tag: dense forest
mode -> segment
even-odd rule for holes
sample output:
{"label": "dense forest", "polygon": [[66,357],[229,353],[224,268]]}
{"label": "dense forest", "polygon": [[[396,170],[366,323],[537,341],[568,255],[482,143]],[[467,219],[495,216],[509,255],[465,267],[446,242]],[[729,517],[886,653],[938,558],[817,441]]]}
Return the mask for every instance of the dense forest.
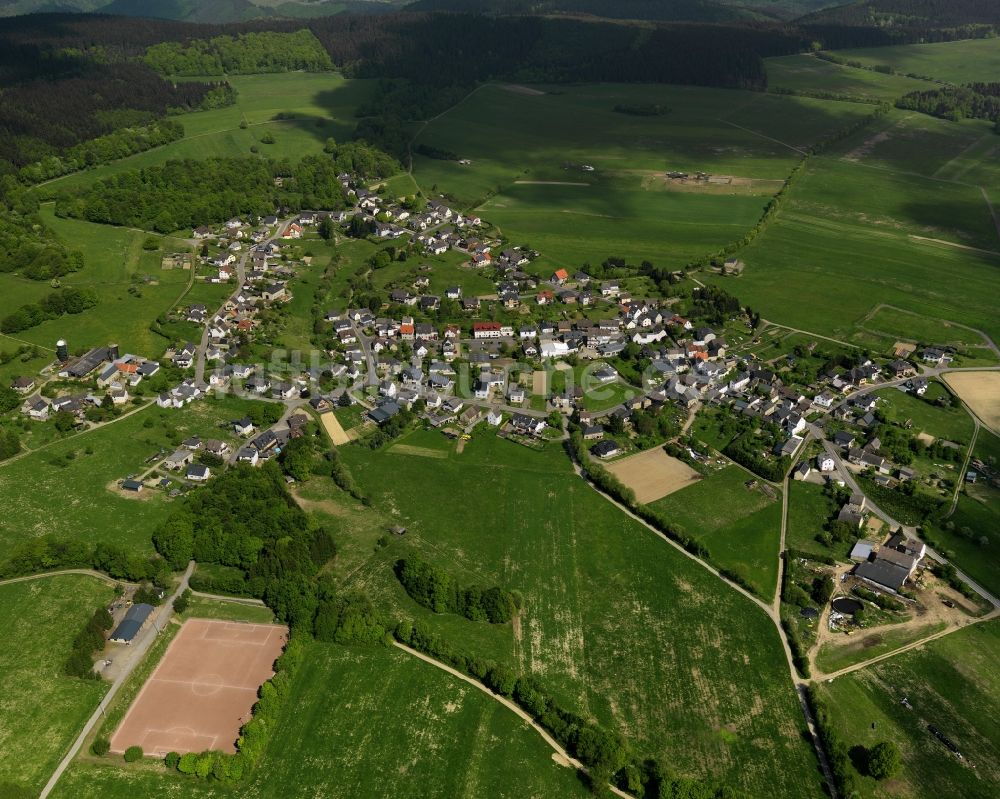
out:
{"label": "dense forest", "polygon": [[994,0],[860,0],[856,2],[836,6],[815,12],[802,18],[801,22],[806,24],[813,23],[896,28],[936,28],[978,24],[1000,25],[1000,5]]}
{"label": "dense forest", "polygon": [[225,35],[202,40],[195,40],[186,45],[178,42],[166,42],[149,47],[143,59],[146,64],[161,74],[186,76],[284,72],[297,70],[318,71],[332,69],[333,65],[327,52],[313,34],[306,29],[293,33],[253,32],[232,36]]}
{"label": "dense forest", "polygon": [[1000,83],[974,83],[963,86],[945,86],[930,90],[909,93],[896,101],[896,107],[913,110],[954,121],[958,121],[964,118],[984,119],[996,122],[1000,133]]}
{"label": "dense forest", "polygon": [[123,173],[97,182],[79,194],[62,196],[57,202],[56,211],[58,215],[101,223],[142,228],[164,233],[225,220],[234,216],[263,216],[274,212],[277,208],[331,210],[346,208],[347,202],[338,174],[352,170],[369,178],[387,177],[399,168],[389,157],[360,143],[349,143],[332,149],[331,154],[307,156],[294,164],[251,157],[169,161],[163,165]]}

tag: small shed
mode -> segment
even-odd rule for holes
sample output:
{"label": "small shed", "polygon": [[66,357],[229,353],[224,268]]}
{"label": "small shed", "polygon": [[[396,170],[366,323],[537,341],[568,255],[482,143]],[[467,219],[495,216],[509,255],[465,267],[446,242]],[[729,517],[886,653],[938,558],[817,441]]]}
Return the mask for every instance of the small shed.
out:
{"label": "small shed", "polygon": [[870,559],[873,549],[872,544],[866,541],[858,541],[850,552],[850,559],[857,562],[864,562]]}

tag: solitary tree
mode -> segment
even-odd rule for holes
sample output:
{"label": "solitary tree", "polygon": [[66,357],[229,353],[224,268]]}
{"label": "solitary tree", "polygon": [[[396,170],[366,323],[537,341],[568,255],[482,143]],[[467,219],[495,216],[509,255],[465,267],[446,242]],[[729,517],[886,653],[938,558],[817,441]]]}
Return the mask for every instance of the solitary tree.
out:
{"label": "solitary tree", "polygon": [[883,780],[895,776],[901,768],[901,758],[899,750],[893,742],[884,741],[877,744],[869,750],[867,766],[869,774],[877,780]]}

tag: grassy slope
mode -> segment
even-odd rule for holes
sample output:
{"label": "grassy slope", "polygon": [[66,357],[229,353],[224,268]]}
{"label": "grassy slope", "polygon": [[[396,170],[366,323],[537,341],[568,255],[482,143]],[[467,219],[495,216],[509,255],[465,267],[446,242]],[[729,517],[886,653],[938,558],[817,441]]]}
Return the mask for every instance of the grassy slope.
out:
{"label": "grassy slope", "polygon": [[[992,621],[958,632],[882,663],[820,686],[820,693],[828,699],[838,728],[848,745],[870,746],[881,740],[894,740],[903,754],[903,769],[900,776],[890,782],[878,785],[866,778],[863,795],[882,798],[895,797],[963,796],[984,799],[1000,792],[1000,740],[997,736],[996,717],[1000,710],[1000,675],[995,666],[1000,650],[1000,623]],[[958,745],[966,760],[955,759],[926,729],[932,723]],[[907,696],[914,709],[908,709],[899,701]]]}
{"label": "grassy slope", "polygon": [[[770,319],[825,334],[851,338],[855,327],[880,301],[938,319],[943,318],[979,328],[997,338],[1000,332],[991,298],[1000,290],[999,256],[916,239],[921,236],[995,251],[1000,245],[978,185],[949,183],[932,176],[949,170],[989,133],[981,123],[957,125],[894,111],[878,125],[848,139],[827,155],[810,162],[776,219],[740,256],[748,266],[740,279],[723,284]],[[994,185],[995,174],[989,169],[972,173],[987,189]],[[980,151],[975,163],[990,164],[990,156]]]}
{"label": "grassy slope", "polygon": [[818,555],[835,557],[842,560],[846,559],[846,551],[841,551],[841,547],[834,548],[826,547],[815,538],[837,509],[836,504],[823,493],[823,487],[816,484],[794,481],[790,484],[786,541],[786,547]]}
{"label": "grassy slope", "polygon": [[[430,623],[463,649],[505,659],[518,669],[534,672],[574,708],[622,731],[640,753],[656,756],[680,772],[718,778],[755,795],[775,785],[788,797],[816,794],[812,755],[799,736],[801,719],[787,683],[787,666],[770,620],[714,578],[608,504],[571,472],[567,460],[556,445],[538,454],[492,437],[476,438],[457,456],[438,434],[417,433],[403,442],[446,457],[428,457],[393,451],[370,453],[358,447],[341,448],[342,456],[389,523],[405,524],[410,532],[354,570],[348,583],[361,585],[384,601],[387,596]],[[391,560],[415,549],[467,582],[497,583],[522,592],[526,608],[519,637],[506,628],[492,631],[456,618],[417,613],[391,577]],[[488,635],[498,639],[489,647],[481,640]],[[356,528],[355,522],[343,520],[347,531]],[[375,523],[365,540],[379,532]]]}
{"label": "grassy slope", "polygon": [[[901,423],[911,420],[913,433],[924,432],[936,438],[941,438],[968,445],[973,431],[973,421],[967,412],[954,399],[952,407],[945,408],[934,405],[922,398],[890,388],[875,392],[884,405],[893,415],[894,420]],[[947,395],[940,386],[936,386],[939,393]],[[927,395],[933,400],[932,392],[929,388]]]}
{"label": "grassy slope", "polygon": [[772,596],[777,580],[778,543],[780,536],[780,503],[772,501],[758,490],[748,490],[744,483],[753,478],[738,466],[731,466],[654,503],[654,507],[706,546],[715,562],[742,575],[755,586],[762,597]]}
{"label": "grassy slope", "polygon": [[[705,194],[665,191],[660,177],[665,170],[676,169],[770,180],[783,180],[798,156],[791,146],[805,145],[870,109],[858,105],[687,87],[600,85],[560,87],[545,95],[520,94],[493,85],[482,88],[420,131],[416,142],[450,150],[473,161],[469,166],[417,156],[414,175],[420,186],[450,193],[461,205],[480,205],[482,214],[517,240],[525,240],[557,264],[571,265],[617,253],[635,259],[691,258],[739,236],[755,221],[775,185],[755,189]],[[613,112],[615,104],[656,103],[671,110],[662,116],[638,117]],[[517,180],[581,183],[586,185],[517,185]],[[594,165],[595,172],[582,171],[581,164]]]}
{"label": "grassy slope", "polygon": [[[171,452],[175,443],[190,435],[229,438],[230,433],[218,429],[218,423],[240,417],[248,401],[226,398],[221,401],[201,401],[181,410],[163,410],[151,407],[95,431],[62,440],[0,468],[0,493],[6,510],[0,526],[0,547],[9,547],[26,538],[47,533],[122,544],[141,552],[152,550],[150,535],[170,512],[170,504],[161,493],[149,489],[130,499],[108,490],[107,486],[131,473],[144,471],[143,461],[163,447]],[[68,451],[76,454],[68,464],[64,459]],[[151,427],[144,426],[147,420],[155,422]]]}
{"label": "grassy slope", "polygon": [[74,763],[53,796],[112,799],[135,796],[198,797],[386,797],[470,797],[583,796],[587,794],[573,771],[553,763],[550,748],[512,713],[472,687],[398,650],[349,648],[318,644],[311,647],[266,759],[246,783],[230,789],[164,773],[160,768],[124,769],[105,763]]}
{"label": "grassy slope", "polygon": [[889,65],[898,73],[910,73],[959,84],[975,81],[993,80],[1000,71],[1000,43],[994,38],[940,43],[854,49],[837,51],[837,55],[870,66]]}
{"label": "grassy slope", "polygon": [[769,89],[785,89],[799,91],[828,92],[890,101],[904,94],[929,88],[926,82],[898,75],[889,75],[843,66],[808,55],[792,55],[765,59]]}
{"label": "grassy slope", "polygon": [[[160,148],[101,166],[89,171],[63,177],[47,183],[40,191],[85,186],[102,177],[159,164],[171,159],[250,155],[250,148],[268,131],[275,137],[274,145],[260,145],[261,156],[296,158],[321,151],[327,137],[344,140],[350,137],[356,123],[354,109],[367,99],[374,85],[370,81],[346,79],[335,73],[281,73],[260,75],[236,75],[226,78],[238,91],[236,106],[185,114],[176,118],[185,128],[185,138]],[[297,117],[291,120],[274,120],[275,114],[292,111]],[[244,129],[239,126],[244,119],[249,126]]]}
{"label": "grassy slope", "polygon": [[5,635],[5,645],[0,652],[0,666],[4,687],[0,713],[0,782],[13,782],[37,791],[41,788],[72,739],[104,693],[106,684],[67,677],[62,674],[62,664],[69,654],[72,640],[95,609],[113,596],[109,585],[90,577],[70,575],[0,586],[0,623]]}

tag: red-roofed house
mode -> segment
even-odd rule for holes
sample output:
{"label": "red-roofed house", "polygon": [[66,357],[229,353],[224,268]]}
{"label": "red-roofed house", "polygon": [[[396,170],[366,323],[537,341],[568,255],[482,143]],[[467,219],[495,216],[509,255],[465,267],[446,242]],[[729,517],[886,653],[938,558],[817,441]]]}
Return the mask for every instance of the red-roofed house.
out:
{"label": "red-roofed house", "polygon": [[568,271],[565,269],[557,269],[553,274],[551,278],[551,282],[561,285],[567,281],[569,277]]}

